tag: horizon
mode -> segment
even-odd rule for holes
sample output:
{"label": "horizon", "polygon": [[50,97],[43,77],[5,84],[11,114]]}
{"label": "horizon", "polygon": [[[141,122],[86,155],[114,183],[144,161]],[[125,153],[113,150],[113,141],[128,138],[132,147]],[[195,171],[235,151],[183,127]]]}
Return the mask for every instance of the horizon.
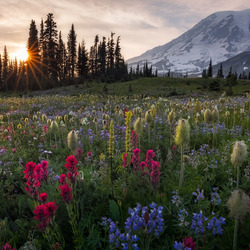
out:
{"label": "horizon", "polygon": [[[73,22],[77,36],[77,44],[84,40],[88,51],[94,40],[95,35],[109,37],[111,32],[115,32],[115,37],[121,36],[121,50],[122,54],[126,60],[139,56],[143,53],[153,48],[167,43],[186,32],[200,21],[215,12],[224,11],[237,11],[249,9],[249,3],[245,0],[241,0],[236,3],[232,1],[224,2],[218,0],[215,4],[210,0],[206,3],[196,0],[192,0],[187,3],[182,0],[178,0],[174,3],[160,0],[156,2],[136,0],[134,1],[128,0],[121,3],[106,0],[99,4],[94,0],[84,3],[74,0],[69,3],[65,0],[61,1],[55,1],[52,3],[47,0],[33,2],[29,0],[18,2],[16,0],[6,1],[0,0],[3,12],[0,16],[0,54],[2,55],[5,44],[10,58],[22,57],[26,49],[30,24],[31,20],[35,20],[38,32],[40,32],[40,25],[41,19],[46,20],[47,14],[54,13],[54,19],[57,24],[57,30],[62,32],[63,41],[67,43],[67,35]],[[69,8],[71,14],[69,17]]]}

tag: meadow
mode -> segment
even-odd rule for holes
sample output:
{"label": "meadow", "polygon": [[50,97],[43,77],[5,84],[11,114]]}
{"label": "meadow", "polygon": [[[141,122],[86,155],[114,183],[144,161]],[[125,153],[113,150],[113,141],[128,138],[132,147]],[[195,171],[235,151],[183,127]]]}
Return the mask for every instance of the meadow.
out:
{"label": "meadow", "polygon": [[[159,93],[145,97],[137,93],[136,87],[132,85],[133,91],[130,95],[104,95],[88,93],[68,95],[60,95],[55,93],[48,95],[16,97],[0,97],[0,190],[0,248],[5,249],[185,249],[250,249],[249,235],[250,231],[250,177],[249,150],[250,144],[249,95],[225,96],[199,96],[191,98],[186,96],[172,97],[159,97]],[[74,90],[79,92],[80,86]]]}

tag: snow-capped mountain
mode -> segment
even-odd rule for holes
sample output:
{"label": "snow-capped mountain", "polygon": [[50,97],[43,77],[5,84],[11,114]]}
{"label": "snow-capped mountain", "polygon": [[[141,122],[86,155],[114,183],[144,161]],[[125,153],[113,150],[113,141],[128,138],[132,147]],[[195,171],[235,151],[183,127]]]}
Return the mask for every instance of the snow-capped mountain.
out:
{"label": "snow-capped mountain", "polygon": [[156,47],[148,51],[137,57],[132,58],[127,61],[128,65],[134,67],[138,64],[142,66],[147,61],[153,68],[157,68],[159,74],[165,74],[170,69],[171,72],[175,72],[193,74],[200,74],[204,68],[208,67],[210,59],[212,59],[212,63],[215,64],[224,61],[245,51],[250,51],[250,9],[241,11],[229,11],[217,12],[202,20],[192,28],[177,38],[164,45]]}
{"label": "snow-capped mountain", "polygon": [[238,55],[231,58],[225,61],[212,66],[213,72],[213,76],[216,76],[221,65],[222,63],[223,75],[226,76],[227,76],[231,68],[231,72],[233,73],[237,72],[238,76],[244,72],[246,76],[248,76],[250,72],[250,51],[246,51],[248,52],[243,52]]}

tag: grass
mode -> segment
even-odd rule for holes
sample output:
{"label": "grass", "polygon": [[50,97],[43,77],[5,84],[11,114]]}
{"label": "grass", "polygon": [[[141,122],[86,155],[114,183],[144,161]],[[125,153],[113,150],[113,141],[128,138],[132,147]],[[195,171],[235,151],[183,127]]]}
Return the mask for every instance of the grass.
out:
{"label": "grass", "polygon": [[[107,94],[114,95],[145,95],[166,97],[173,96],[189,96],[193,97],[200,96],[205,96],[214,97],[219,96],[230,88],[226,86],[226,79],[222,79],[210,78],[206,79],[202,78],[183,78],[161,77],[156,78],[141,78],[134,80],[126,82],[106,83],[94,81],[87,81],[81,84],[62,87],[41,91],[36,91],[24,93],[25,96],[42,95],[52,95],[56,94],[65,95],[78,95],[84,93],[92,93],[90,94],[104,93],[104,89],[106,84]],[[250,80],[237,80],[238,84],[232,88],[233,92],[233,95],[244,95],[248,91],[250,91]],[[210,91],[208,87],[211,82],[218,81],[220,85],[220,91]],[[1,92],[0,96],[10,97],[19,95],[19,93],[13,92]],[[131,84],[132,92],[128,92]]]}

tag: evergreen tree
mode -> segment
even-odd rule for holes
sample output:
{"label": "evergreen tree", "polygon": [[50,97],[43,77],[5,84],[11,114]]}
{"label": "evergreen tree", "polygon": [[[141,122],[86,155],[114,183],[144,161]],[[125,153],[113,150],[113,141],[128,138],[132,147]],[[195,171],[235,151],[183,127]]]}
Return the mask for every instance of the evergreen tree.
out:
{"label": "evergreen tree", "polygon": [[45,27],[43,37],[43,42],[45,43],[46,47],[46,62],[47,70],[49,78],[53,80],[55,83],[58,79],[57,80],[58,73],[58,67],[56,57],[57,53],[57,49],[58,43],[57,45],[58,36],[57,25],[55,21],[54,22],[54,17],[52,13],[49,13],[45,22]]}
{"label": "evergreen tree", "polygon": [[31,24],[30,25],[28,41],[27,46],[28,55],[29,55],[27,62],[27,69],[29,84],[31,88],[32,89],[36,89],[38,88],[42,89],[42,87],[40,83],[40,76],[39,76],[41,71],[40,68],[41,61],[40,60],[40,53],[38,41],[38,32],[36,28],[35,20],[31,20]]}
{"label": "evergreen tree", "polygon": [[207,70],[205,69],[203,69],[202,74],[202,78],[207,78]]}
{"label": "evergreen tree", "polygon": [[222,63],[221,62],[220,67],[217,74],[217,78],[224,78],[223,71]]}
{"label": "evergreen tree", "polygon": [[78,55],[78,59],[77,66],[78,76],[84,80],[88,78],[89,67],[88,66],[88,53],[86,49],[84,39],[81,44],[81,46],[79,43]]}
{"label": "evergreen tree", "polygon": [[101,77],[102,81],[105,81],[106,77],[106,73],[107,61],[107,53],[106,49],[107,51],[106,44],[106,37],[103,37],[101,44],[100,53],[99,58],[100,56],[100,67]]}
{"label": "evergreen tree", "polygon": [[96,35],[94,40],[93,53],[94,53],[93,56],[93,61],[94,59],[93,64],[94,64],[93,67],[94,65],[93,70],[94,78],[96,79],[98,78],[99,68],[99,53],[98,49],[99,37],[100,36]]}
{"label": "evergreen tree", "polygon": [[68,59],[69,63],[70,75],[73,79],[74,77],[76,62],[76,54],[77,56],[76,46],[77,42],[76,41],[76,35],[74,27],[74,24],[72,24],[71,29],[68,35],[68,41],[67,46],[68,44]]}
{"label": "evergreen tree", "polygon": [[3,81],[2,83],[2,62],[1,53],[0,56],[0,88],[1,90],[3,86],[2,85]]}
{"label": "evergreen tree", "polygon": [[5,91],[8,91],[8,82],[7,84],[8,76],[8,64],[9,60],[8,56],[7,47],[5,46],[4,45],[3,61],[2,77],[4,85]]}
{"label": "evergreen tree", "polygon": [[250,73],[249,71],[248,78],[250,81]]}
{"label": "evergreen tree", "polygon": [[66,66],[66,61],[64,61],[65,57],[64,59],[64,53],[65,45],[62,39],[61,30],[59,33],[58,43],[57,56],[58,70],[59,68],[58,75],[59,81],[65,80],[64,70],[65,64]]}
{"label": "evergreen tree", "polygon": [[207,77],[213,77],[212,63],[212,59],[210,59],[210,61],[207,73]]}
{"label": "evergreen tree", "polygon": [[115,47],[114,37],[115,33],[111,32],[111,38],[109,38],[108,43],[108,50],[107,67],[107,71],[109,79],[109,82],[112,82],[114,79],[114,53],[115,49],[114,45]]}

